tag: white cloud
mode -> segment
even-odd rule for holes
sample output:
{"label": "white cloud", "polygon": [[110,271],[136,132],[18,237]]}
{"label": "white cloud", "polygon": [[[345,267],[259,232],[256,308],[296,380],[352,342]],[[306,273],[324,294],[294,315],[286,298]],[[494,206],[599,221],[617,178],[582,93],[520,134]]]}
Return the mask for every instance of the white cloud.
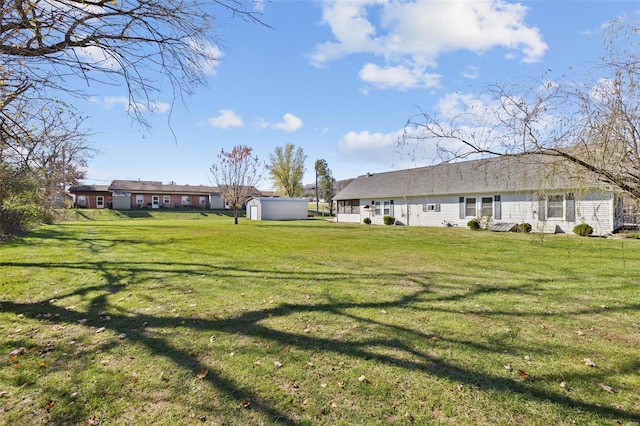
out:
{"label": "white cloud", "polygon": [[367,131],[352,131],[345,134],[339,142],[340,154],[347,160],[352,162],[369,163],[373,166],[379,166],[381,170],[397,169],[434,164],[440,161],[435,144],[416,142],[411,138],[403,139],[403,135],[407,132],[412,133],[412,129],[400,129],[400,130],[388,133],[374,133]]}
{"label": "white cloud", "polygon": [[242,127],[244,124],[242,119],[233,110],[223,109],[219,111],[219,116],[211,117],[207,119],[208,124],[216,128],[222,128],[224,129],[234,127]]}
{"label": "white cloud", "polygon": [[142,112],[164,113],[170,110],[171,106],[167,103],[161,102],[151,102],[148,104],[132,103],[128,97],[122,96],[117,96],[113,97],[106,97],[102,99],[94,97],[89,98],[88,101],[92,103],[96,103],[104,105],[107,110],[119,105],[123,107],[127,112],[134,108]]}
{"label": "white cloud", "polygon": [[258,12],[263,13],[265,9],[265,0],[254,0],[254,10]]}
{"label": "white cloud", "polygon": [[[473,51],[479,54],[496,47],[506,48],[509,55],[520,58],[524,62],[534,62],[540,60],[548,48],[538,29],[527,25],[525,19],[528,8],[519,3],[509,3],[504,0],[448,1],[399,1],[369,0],[355,1],[325,0],[323,4],[323,23],[330,27],[335,39],[317,45],[311,57],[311,62],[319,67],[331,61],[350,54],[367,53],[381,57],[384,64],[380,65],[367,64],[360,73],[361,77],[367,77],[379,87],[397,87],[401,88],[422,87],[437,80],[437,75],[427,73],[425,69],[437,67],[437,58],[444,53],[461,50]],[[370,76],[376,70],[374,78]]]}
{"label": "white cloud", "polygon": [[462,94],[457,92],[444,95],[438,101],[435,107],[439,117],[446,120],[464,120],[464,117],[477,117],[474,119],[482,122],[495,124],[496,118],[494,112],[498,110],[499,106],[496,102],[485,95],[471,94]]}
{"label": "white cloud", "polygon": [[463,77],[470,80],[474,80],[478,78],[479,74],[479,70],[477,66],[468,66],[462,73]]}
{"label": "white cloud", "polygon": [[259,120],[258,126],[261,128],[271,128],[285,131],[286,132],[292,132],[297,130],[301,128],[303,124],[302,120],[290,112],[283,115],[283,121],[281,122],[271,124],[263,120]]}
{"label": "white cloud", "polygon": [[189,45],[199,56],[199,61],[193,64],[194,67],[201,70],[208,75],[215,75],[217,72],[217,68],[219,63],[219,59],[223,56],[223,53],[219,47],[211,44],[206,40],[197,41],[193,39],[189,41]]}
{"label": "white cloud", "polygon": [[121,68],[120,64],[110,55],[109,55],[107,50],[96,46],[89,46],[87,47],[79,47],[73,48],[74,54],[88,63],[104,69],[117,70]]}
{"label": "white cloud", "polygon": [[344,135],[339,144],[339,149],[342,155],[348,160],[362,162],[369,162],[380,165],[387,168],[390,166],[390,158],[393,158],[395,150],[395,145],[398,137],[397,133],[384,134],[380,133],[371,133],[367,131],[356,132],[352,131]]}
{"label": "white cloud", "polygon": [[380,67],[376,64],[368,63],[360,70],[359,75],[362,80],[376,87],[385,89],[394,87],[403,90],[414,88],[432,88],[439,86],[440,75],[426,72],[422,69],[409,69],[404,66],[384,67]]}

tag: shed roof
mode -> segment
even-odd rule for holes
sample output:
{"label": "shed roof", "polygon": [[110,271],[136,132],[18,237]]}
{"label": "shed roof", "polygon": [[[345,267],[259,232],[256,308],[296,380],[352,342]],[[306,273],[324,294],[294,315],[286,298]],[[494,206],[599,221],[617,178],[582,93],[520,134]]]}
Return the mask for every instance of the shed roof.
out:
{"label": "shed roof", "polygon": [[259,200],[262,204],[263,202],[284,203],[308,203],[308,199],[304,198],[278,197],[252,197],[247,201],[254,200]]}
{"label": "shed roof", "polygon": [[532,191],[558,189],[573,189],[605,186],[595,176],[580,170],[574,165],[553,157],[542,155],[523,155],[519,156],[500,157],[452,163],[395,171],[360,176],[334,197],[335,200],[342,200],[366,198],[403,197],[433,195],[472,194],[478,193]]}

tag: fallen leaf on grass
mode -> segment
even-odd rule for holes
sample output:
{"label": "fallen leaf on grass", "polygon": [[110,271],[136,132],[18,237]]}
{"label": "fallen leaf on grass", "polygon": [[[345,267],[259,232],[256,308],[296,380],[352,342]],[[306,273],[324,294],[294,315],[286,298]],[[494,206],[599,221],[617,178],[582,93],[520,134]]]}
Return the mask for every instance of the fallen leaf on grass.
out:
{"label": "fallen leaf on grass", "polygon": [[24,347],[20,347],[14,350],[9,354],[12,356],[16,356],[22,354],[26,351],[26,348]]}
{"label": "fallen leaf on grass", "polygon": [[275,361],[274,364],[276,367],[280,368],[284,365],[279,361]]}
{"label": "fallen leaf on grass", "polygon": [[9,395],[10,394],[6,391],[0,391],[0,397],[4,397]]}
{"label": "fallen leaf on grass", "polygon": [[98,426],[100,423],[100,419],[95,415],[93,415],[87,419],[85,423],[85,426]]}
{"label": "fallen leaf on grass", "polygon": [[336,402],[332,401],[330,401],[330,403],[331,407],[335,409],[338,408],[338,404]]}
{"label": "fallen leaf on grass", "polygon": [[50,400],[48,404],[44,405],[46,406],[44,407],[47,412],[50,412],[56,404],[54,400]]}
{"label": "fallen leaf on grass", "polygon": [[612,387],[607,385],[603,383],[599,383],[599,387],[601,388],[607,392],[611,393],[615,393],[615,392]]}
{"label": "fallen leaf on grass", "polygon": [[106,329],[105,327],[101,327],[97,329],[96,332],[97,333],[101,333],[105,331]]}
{"label": "fallen leaf on grass", "polygon": [[528,378],[529,376],[529,374],[525,371],[521,369],[518,369],[517,371],[519,376],[524,379]]}
{"label": "fallen leaf on grass", "polygon": [[588,366],[592,367],[596,367],[596,365],[593,361],[588,358],[583,358],[583,362]]}
{"label": "fallen leaf on grass", "polygon": [[344,381],[340,381],[339,383],[338,381],[338,387],[343,388],[345,387],[345,385]]}
{"label": "fallen leaf on grass", "polygon": [[564,381],[563,380],[560,384],[560,388],[561,387],[564,389],[568,389],[567,383]]}
{"label": "fallen leaf on grass", "polygon": [[582,330],[579,330],[575,333],[579,336],[584,336],[585,334],[586,333]]}
{"label": "fallen leaf on grass", "polygon": [[197,377],[198,379],[202,379],[206,377],[208,375],[208,371],[205,367],[205,369],[202,369],[198,374],[197,372]]}
{"label": "fallen leaf on grass", "polygon": [[361,382],[362,382],[366,380],[366,377],[363,375],[362,375],[357,379]]}
{"label": "fallen leaf on grass", "polygon": [[118,335],[118,338],[121,339],[121,340],[126,338],[127,337],[126,333],[122,333]]}
{"label": "fallen leaf on grass", "polygon": [[242,401],[242,407],[245,408],[249,408],[250,406],[250,401],[246,399]]}
{"label": "fallen leaf on grass", "polygon": [[505,365],[504,368],[505,370],[512,371],[512,366],[510,365]]}

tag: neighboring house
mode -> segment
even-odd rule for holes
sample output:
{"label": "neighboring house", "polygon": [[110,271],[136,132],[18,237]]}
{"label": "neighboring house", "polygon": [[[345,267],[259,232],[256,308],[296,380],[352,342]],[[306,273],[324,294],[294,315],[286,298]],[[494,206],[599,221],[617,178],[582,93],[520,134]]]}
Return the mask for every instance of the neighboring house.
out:
{"label": "neighboring house", "polygon": [[73,206],[75,198],[72,194],[66,191],[57,191],[52,197],[52,204],[54,208],[68,208]]}
{"label": "neighboring house", "polygon": [[112,193],[107,185],[80,185],[78,186],[73,186],[69,188],[69,193],[75,197],[74,207],[79,208],[110,208],[112,201]]}
{"label": "neighboring house", "polygon": [[247,218],[251,220],[299,220],[306,219],[308,215],[308,200],[301,198],[273,197],[252,197],[246,202]]}
{"label": "neighboring house", "polygon": [[477,218],[486,225],[530,223],[537,232],[571,232],[575,224],[586,223],[593,227],[595,235],[604,235],[615,231],[622,227],[623,200],[610,185],[602,183],[597,177],[571,164],[563,163],[549,156],[525,155],[442,164],[434,166],[360,176],[335,196],[338,222],[362,223],[367,216],[375,224],[383,224],[383,216],[394,216],[398,224],[417,226],[465,226],[470,219]]}
{"label": "neighboring house", "polygon": [[224,204],[217,187],[198,185],[186,185],[164,184],[158,181],[120,180],[114,180],[108,188],[113,194],[113,209],[166,208],[189,208],[212,209],[224,209]]}
{"label": "neighboring house", "polygon": [[[242,187],[245,194],[247,194],[245,198],[242,203],[244,208],[248,200],[253,197],[272,196],[273,192],[265,193],[259,190],[253,186],[246,186]],[[227,185],[220,185],[218,188],[220,189],[220,193],[223,194],[228,187]],[[225,200],[225,208],[229,209],[232,202],[232,200]]]}

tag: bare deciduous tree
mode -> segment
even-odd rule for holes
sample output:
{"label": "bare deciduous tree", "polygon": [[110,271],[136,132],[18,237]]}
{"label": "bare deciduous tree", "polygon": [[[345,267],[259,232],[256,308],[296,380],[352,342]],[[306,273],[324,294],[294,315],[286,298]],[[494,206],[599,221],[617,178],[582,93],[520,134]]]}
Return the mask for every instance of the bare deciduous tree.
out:
{"label": "bare deciduous tree", "polygon": [[261,182],[264,168],[264,164],[257,157],[252,154],[252,148],[244,145],[234,147],[229,153],[222,149],[217,158],[217,162],[211,166],[210,170],[213,182],[221,193],[222,198],[234,209],[234,223],[238,225],[238,212],[251,193],[252,189]]}
{"label": "bare deciduous tree", "polygon": [[[432,142],[444,161],[481,156],[506,156],[536,154],[553,157],[593,174],[637,200],[640,199],[640,80],[640,56],[637,52],[639,24],[629,26],[617,21],[608,26],[604,37],[608,54],[601,62],[589,68],[589,72],[581,82],[564,79],[529,80],[534,83],[526,86],[521,83],[492,85],[483,95],[473,98],[458,98],[459,108],[451,108],[447,114],[420,113],[417,118],[409,121],[399,143],[406,144]],[[633,44],[626,49],[626,42]]]}
{"label": "bare deciduous tree", "polygon": [[[19,87],[27,83],[33,87],[55,89],[78,95],[87,95],[89,84],[97,82],[110,85],[125,85],[129,96],[129,111],[144,123],[142,112],[152,108],[161,85],[161,79],[168,80],[178,96],[190,92],[195,86],[205,83],[205,75],[220,54],[218,48],[210,43],[216,39],[212,29],[216,18],[214,13],[226,11],[251,21],[259,22],[259,16],[249,8],[252,3],[241,0],[178,0],[160,1],[138,0],[66,0],[56,1],[37,0],[33,1],[0,1],[0,73],[10,77],[15,87]],[[87,84],[85,89],[70,84],[70,77],[78,77]]]}

